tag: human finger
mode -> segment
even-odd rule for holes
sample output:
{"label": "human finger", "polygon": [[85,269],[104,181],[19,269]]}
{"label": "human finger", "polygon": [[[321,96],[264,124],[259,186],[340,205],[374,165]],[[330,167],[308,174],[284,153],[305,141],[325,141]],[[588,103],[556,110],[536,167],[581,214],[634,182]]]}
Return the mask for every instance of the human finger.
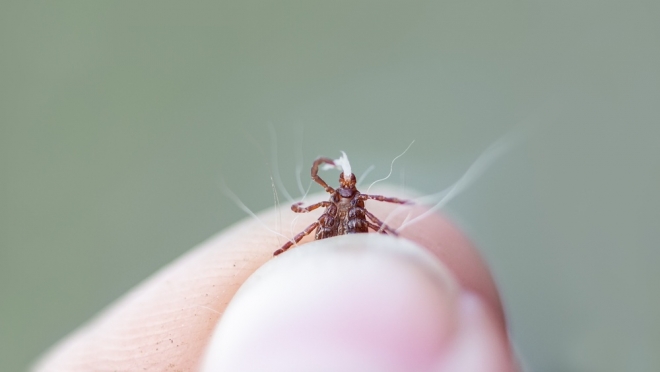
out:
{"label": "human finger", "polygon": [[[289,227],[295,218],[297,226],[305,226],[317,218],[312,214],[295,215],[284,207],[260,214],[261,223],[253,219],[247,219],[222,232],[157,272],[89,322],[56,345],[35,365],[35,370],[128,370],[145,368],[159,370],[170,368],[186,370],[196,369],[216,323],[241,284],[259,267],[272,258],[272,253],[287,240],[271,231],[291,235]],[[410,239],[436,255],[454,275],[459,285],[477,294],[497,315],[497,323],[505,327],[497,292],[486,266],[468,240],[459,230],[443,217],[433,214],[403,231],[401,237]],[[367,202],[368,209],[378,216],[385,216],[397,206],[384,203]],[[403,220],[403,214],[392,217],[390,224],[395,227]],[[412,206],[411,213],[421,213],[422,209]],[[301,244],[314,239],[308,236]]]}
{"label": "human finger", "polygon": [[505,331],[501,328],[492,311],[480,298],[461,287],[446,266],[427,250],[407,240],[376,234],[358,234],[312,242],[262,266],[243,285],[229,305],[215,331],[206,354],[202,371],[345,371],[349,372],[466,371],[510,372],[515,370]]}

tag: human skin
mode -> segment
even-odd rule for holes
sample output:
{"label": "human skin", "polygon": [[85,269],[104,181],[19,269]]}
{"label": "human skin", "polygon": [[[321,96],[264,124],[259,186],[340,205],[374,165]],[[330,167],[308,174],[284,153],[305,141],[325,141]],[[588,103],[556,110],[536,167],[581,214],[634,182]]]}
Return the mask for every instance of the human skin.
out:
{"label": "human skin", "polygon": [[[178,371],[212,370],[228,365],[237,370],[251,370],[254,360],[273,358],[281,365],[270,364],[270,370],[305,370],[286,367],[300,359],[295,345],[315,345],[314,355],[306,364],[331,358],[336,369],[368,371],[371,362],[387,357],[392,370],[433,370],[516,371],[506,331],[505,319],[497,289],[486,265],[468,238],[442,215],[431,214],[402,230],[399,237],[365,240],[363,234],[313,241],[313,233],[288,252],[273,258],[272,253],[286,241],[264,227],[261,222],[275,230],[279,225],[288,236],[292,220],[297,217],[294,233],[313,222],[319,213],[294,215],[287,206],[258,215],[262,222],[249,218],[220,233],[160,270],[79,329],[55,345],[32,367],[36,371],[123,371],[133,370]],[[392,226],[398,226],[410,211],[413,216],[425,212],[421,206],[405,207],[368,200],[366,208],[382,218],[398,208],[387,221]],[[282,299],[273,304],[291,317],[274,317],[272,304],[249,312],[234,310],[263,300],[264,285],[271,283],[270,278],[290,285],[269,289],[266,293]],[[239,288],[250,276],[268,262],[252,282],[257,283],[241,290],[240,301],[231,301]],[[248,330],[242,331],[240,325],[263,324],[263,332],[251,339]],[[328,270],[305,270],[312,262],[328,262]],[[228,358],[218,346],[224,343],[239,347]],[[274,354],[263,348],[273,345],[285,346],[288,341],[292,346]],[[349,354],[337,351],[344,345],[336,340],[351,340]],[[296,281],[283,274],[290,267]],[[230,303],[228,320],[220,321]],[[363,261],[350,259],[355,254],[369,259]],[[327,330],[334,332],[324,348]],[[231,340],[239,336],[241,343]],[[317,287],[304,284],[319,283]]]}

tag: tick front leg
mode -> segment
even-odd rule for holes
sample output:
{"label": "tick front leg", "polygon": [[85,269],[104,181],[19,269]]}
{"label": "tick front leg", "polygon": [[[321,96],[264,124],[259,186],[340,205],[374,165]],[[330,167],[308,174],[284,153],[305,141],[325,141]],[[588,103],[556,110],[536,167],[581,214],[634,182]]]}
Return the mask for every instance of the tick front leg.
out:
{"label": "tick front leg", "polygon": [[376,231],[383,233],[387,232],[393,235],[398,236],[398,233],[393,229],[378,219],[378,218],[368,211],[365,210],[365,213],[366,217],[373,221],[373,225],[371,222],[367,221],[370,227]]}
{"label": "tick front leg", "polygon": [[324,188],[326,192],[331,194],[335,192],[335,191],[332,187],[328,186],[326,182],[318,176],[318,171],[319,165],[323,164],[327,164],[334,165],[334,160],[327,158],[321,157],[316,159],[313,164],[311,170],[311,175],[312,179]]}
{"label": "tick front leg", "polygon": [[319,226],[319,222],[317,221],[310,225],[297,235],[291,240],[286,243],[279,249],[274,252],[273,256],[276,256],[284,252],[289,249],[293,245],[298,243],[302,238],[309,234],[313,231]]}
{"label": "tick front leg", "polygon": [[314,210],[320,207],[327,207],[331,205],[332,203],[328,201],[324,201],[305,207],[300,206],[304,203],[300,202],[296,203],[291,206],[291,210],[296,213],[306,213]]}
{"label": "tick front leg", "polygon": [[387,197],[380,195],[376,195],[360,194],[359,197],[362,200],[374,200],[392,203],[403,204],[411,204],[413,203],[409,201],[391,197]]}

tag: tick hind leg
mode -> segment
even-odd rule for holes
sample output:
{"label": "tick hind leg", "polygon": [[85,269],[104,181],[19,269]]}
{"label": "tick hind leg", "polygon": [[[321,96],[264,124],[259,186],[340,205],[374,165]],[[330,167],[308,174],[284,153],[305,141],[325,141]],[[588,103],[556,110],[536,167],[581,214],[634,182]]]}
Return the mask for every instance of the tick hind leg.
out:
{"label": "tick hind leg", "polygon": [[368,221],[367,222],[372,229],[378,232],[383,233],[388,233],[395,236],[398,236],[398,233],[393,229],[381,221],[375,216],[371,213],[365,210],[365,214],[367,218],[374,222],[373,223]]}
{"label": "tick hind leg", "polygon": [[286,243],[279,249],[275,251],[273,255],[276,256],[284,252],[294,245],[298,243],[304,237],[309,234],[313,231],[319,226],[319,222],[317,221],[310,225],[292,239]]}
{"label": "tick hind leg", "polygon": [[383,230],[381,230],[379,226],[372,222],[368,221],[366,221],[369,228],[370,228],[376,232],[382,234],[389,234],[387,231]]}

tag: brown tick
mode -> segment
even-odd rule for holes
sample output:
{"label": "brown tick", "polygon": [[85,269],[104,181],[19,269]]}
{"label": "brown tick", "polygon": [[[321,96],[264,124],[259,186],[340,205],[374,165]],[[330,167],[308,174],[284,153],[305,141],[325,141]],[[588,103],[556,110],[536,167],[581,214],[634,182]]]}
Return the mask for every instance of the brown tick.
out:
{"label": "brown tick", "polygon": [[[356,188],[356,177],[352,172],[345,152],[340,159],[334,160],[322,157],[315,160],[311,169],[311,178],[320,185],[331,195],[329,200],[303,207],[301,202],[292,205],[291,210],[296,213],[306,213],[321,207],[325,208],[324,213],[314,222],[280,248],[274,252],[274,256],[281,254],[296,244],[305,236],[316,230],[315,236],[316,240],[347,234],[362,233],[367,233],[369,228],[375,231],[385,234],[397,235],[396,231],[382,222],[365,208],[364,201],[369,199],[400,204],[408,204],[408,201],[379,195],[362,194]],[[340,175],[339,180],[340,188],[334,189],[318,176],[318,169],[321,164],[326,164],[332,167],[341,167],[343,171]]]}

